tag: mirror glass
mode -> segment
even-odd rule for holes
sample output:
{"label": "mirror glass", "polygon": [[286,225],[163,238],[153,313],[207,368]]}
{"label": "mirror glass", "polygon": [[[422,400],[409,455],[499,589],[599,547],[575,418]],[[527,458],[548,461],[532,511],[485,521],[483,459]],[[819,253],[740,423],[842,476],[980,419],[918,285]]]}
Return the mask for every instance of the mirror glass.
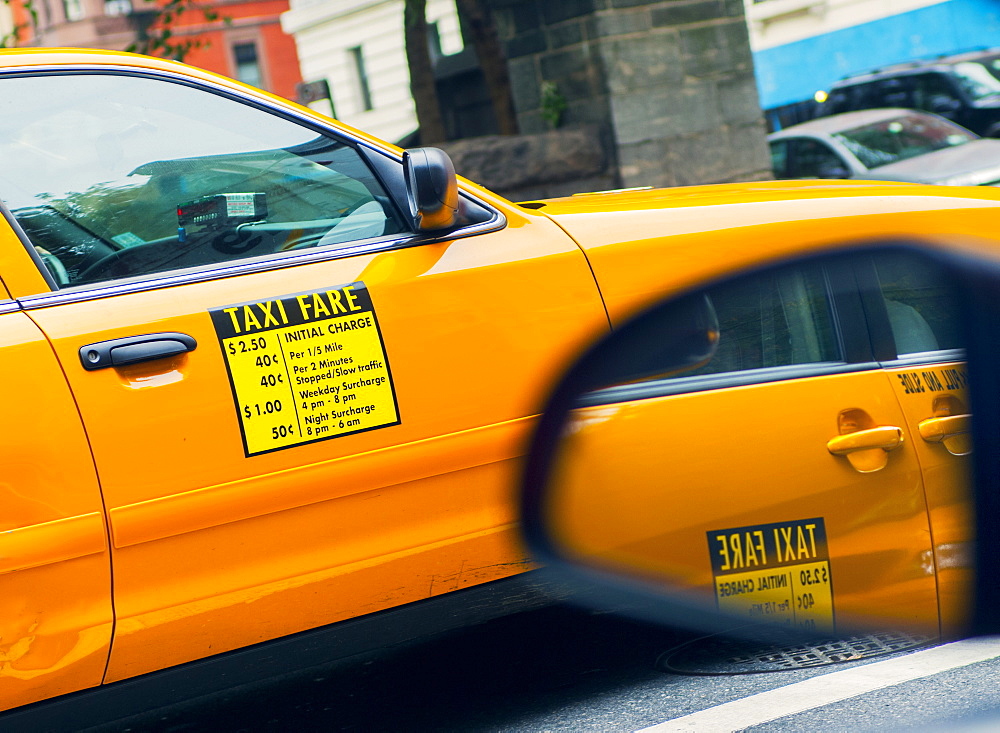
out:
{"label": "mirror glass", "polygon": [[664,303],[614,334],[584,360],[548,459],[541,514],[552,552],[561,560],[686,600],[707,614],[731,616],[735,624],[765,621],[819,633],[878,627],[948,635],[964,625],[971,577],[969,473],[971,417],[956,293],[936,263],[912,250],[878,252],[817,258],[746,274]]}

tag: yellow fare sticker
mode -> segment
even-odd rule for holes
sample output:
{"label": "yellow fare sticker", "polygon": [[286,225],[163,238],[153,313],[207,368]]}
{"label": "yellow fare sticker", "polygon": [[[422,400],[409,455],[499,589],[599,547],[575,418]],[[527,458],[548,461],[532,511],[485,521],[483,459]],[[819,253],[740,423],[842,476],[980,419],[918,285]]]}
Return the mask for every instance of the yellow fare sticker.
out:
{"label": "yellow fare sticker", "polygon": [[387,356],[370,294],[362,281],[355,283],[273,299],[226,306],[209,310],[226,362],[247,457],[304,444],[400,424],[398,406]]}
{"label": "yellow fare sticker", "polygon": [[832,580],[824,521],[820,518],[708,531],[707,536],[718,608],[722,611],[754,621],[775,622],[809,630],[830,631],[835,630]]}

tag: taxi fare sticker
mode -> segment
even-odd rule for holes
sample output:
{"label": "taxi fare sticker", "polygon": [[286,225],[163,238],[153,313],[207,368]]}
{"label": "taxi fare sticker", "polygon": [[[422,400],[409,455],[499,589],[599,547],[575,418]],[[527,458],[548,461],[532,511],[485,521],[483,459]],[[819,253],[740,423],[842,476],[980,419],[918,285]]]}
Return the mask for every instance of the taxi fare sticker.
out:
{"label": "taxi fare sticker", "polygon": [[307,443],[400,424],[394,387],[371,296],[362,281],[350,284],[273,299],[226,306],[209,310],[226,362],[247,457]]}
{"label": "taxi fare sticker", "polygon": [[834,631],[834,618],[832,581],[824,522],[822,517],[793,521],[710,531],[707,535],[718,607],[721,611],[753,620],[783,623],[799,628],[824,631]]}

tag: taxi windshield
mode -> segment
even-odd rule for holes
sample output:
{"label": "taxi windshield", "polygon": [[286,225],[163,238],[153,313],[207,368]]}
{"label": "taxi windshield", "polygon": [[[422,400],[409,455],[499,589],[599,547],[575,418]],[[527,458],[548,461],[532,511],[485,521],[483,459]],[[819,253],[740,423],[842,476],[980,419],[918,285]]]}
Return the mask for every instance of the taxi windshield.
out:
{"label": "taxi windshield", "polygon": [[832,137],[846,147],[864,165],[870,169],[894,163],[928,153],[965,144],[977,139],[976,135],[945,120],[927,115],[911,114],[890,118],[866,125],[834,133]]}

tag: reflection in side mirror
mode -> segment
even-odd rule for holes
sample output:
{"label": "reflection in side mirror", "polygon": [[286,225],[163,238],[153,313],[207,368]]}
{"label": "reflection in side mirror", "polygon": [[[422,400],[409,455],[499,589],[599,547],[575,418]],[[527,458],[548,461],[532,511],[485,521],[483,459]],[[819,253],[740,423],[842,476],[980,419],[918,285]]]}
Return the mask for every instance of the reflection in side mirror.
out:
{"label": "reflection in side mirror", "polygon": [[605,587],[620,598],[654,600],[654,616],[668,623],[716,631],[767,621],[801,631],[827,633],[876,628],[953,636],[968,627],[972,606],[974,517],[970,489],[972,411],[965,351],[968,295],[939,257],[908,248],[874,247],[760,269],[664,302],[627,324],[586,354],[566,375],[541,420],[528,462],[522,510],[527,541],[538,559],[594,587]]}
{"label": "reflection in side mirror", "polygon": [[424,232],[444,231],[455,226],[459,215],[459,201],[457,181],[453,164],[448,154],[437,148],[416,148],[404,151],[403,164],[410,218],[416,230]]}

